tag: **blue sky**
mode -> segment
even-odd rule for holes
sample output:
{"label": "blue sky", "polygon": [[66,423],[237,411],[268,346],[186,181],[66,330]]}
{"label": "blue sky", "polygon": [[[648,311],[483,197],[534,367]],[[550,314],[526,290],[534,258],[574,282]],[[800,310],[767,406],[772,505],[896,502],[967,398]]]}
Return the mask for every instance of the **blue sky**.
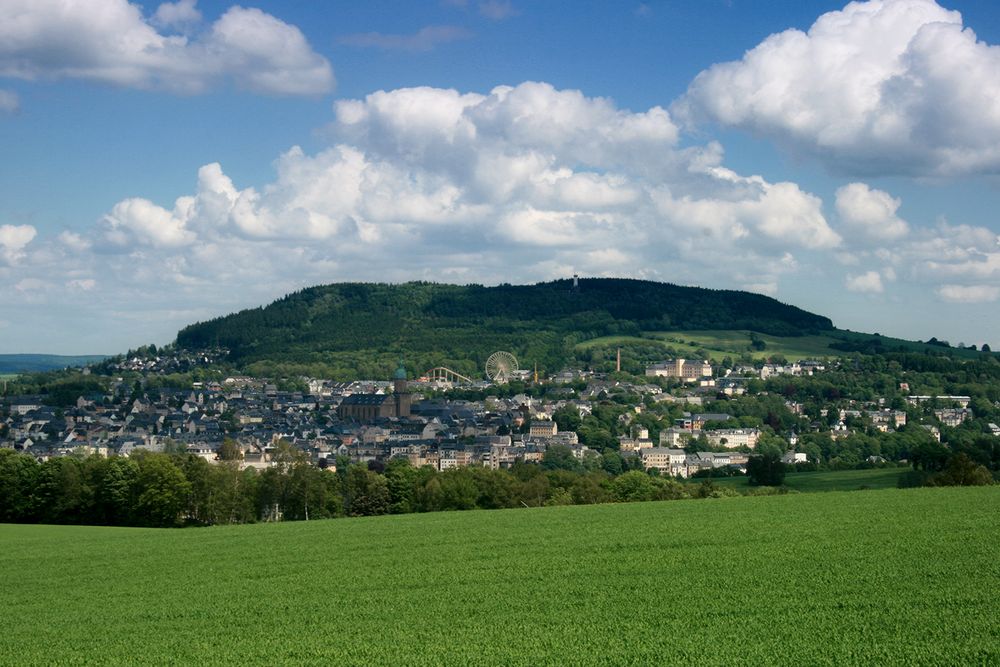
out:
{"label": "blue sky", "polygon": [[532,282],[572,274],[630,276],[711,287],[754,290],[831,317],[839,327],[908,337],[1000,346],[1000,196],[1000,6],[977,1],[879,0],[858,3],[724,0],[626,2],[480,1],[329,3],[126,2],[122,0],[6,0],[0,14],[0,352],[113,353],[148,342],[165,343],[185,324],[266,302],[303,286],[346,280],[482,282]]}

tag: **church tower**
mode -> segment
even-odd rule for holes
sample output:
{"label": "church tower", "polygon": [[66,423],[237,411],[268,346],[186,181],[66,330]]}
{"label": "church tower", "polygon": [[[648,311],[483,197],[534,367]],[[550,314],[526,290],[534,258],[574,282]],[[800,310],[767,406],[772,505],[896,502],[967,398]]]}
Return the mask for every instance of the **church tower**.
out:
{"label": "church tower", "polygon": [[395,413],[395,417],[410,417],[411,397],[408,386],[406,370],[401,359],[399,365],[394,374],[393,385],[394,389]]}

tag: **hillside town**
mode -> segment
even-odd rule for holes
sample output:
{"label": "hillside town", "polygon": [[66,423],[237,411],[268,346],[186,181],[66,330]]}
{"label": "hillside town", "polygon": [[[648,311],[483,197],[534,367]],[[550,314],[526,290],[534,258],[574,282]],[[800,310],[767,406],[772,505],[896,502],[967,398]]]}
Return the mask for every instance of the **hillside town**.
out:
{"label": "hillside town", "polygon": [[[99,454],[127,456],[137,450],[182,450],[216,463],[225,442],[234,444],[241,467],[261,470],[273,465],[272,455],[282,441],[305,453],[316,467],[333,470],[338,462],[383,464],[396,457],[441,471],[466,465],[505,469],[518,462],[539,463],[554,446],[586,465],[609,449],[617,452],[626,466],[685,479],[714,468],[742,472],[763,437],[782,448],[785,465],[827,464],[831,455],[803,445],[803,434],[824,433],[833,443],[856,434],[892,433],[904,428],[915,414],[926,432],[940,441],[940,426],[956,427],[972,417],[968,395],[906,395],[905,404],[879,396],[869,401],[829,401],[810,416],[802,403],[783,399],[784,420],[731,414],[724,409],[732,400],[768,397],[760,381],[781,376],[811,376],[826,373],[830,362],[762,363],[720,368],[705,360],[670,359],[647,366],[645,378],[614,379],[608,375],[571,369],[525,385],[536,390],[508,395],[488,395],[494,385],[484,380],[471,387],[440,378],[412,378],[402,362],[391,380],[334,381],[304,377],[296,390],[282,390],[269,380],[233,375],[216,381],[194,382],[190,388],[149,388],[149,379],[181,367],[211,363],[218,355],[181,353],[178,359],[125,359],[112,370],[139,372],[138,379],[112,378],[106,393],[80,394],[70,406],[55,406],[43,395],[7,395],[0,403],[0,446],[28,454],[40,462],[59,456]],[[599,411],[615,440],[596,443],[580,425]],[[885,453],[872,451],[857,463],[885,463]],[[484,395],[476,400],[460,397],[471,390]],[[991,435],[1000,436],[1000,427],[990,422]]]}

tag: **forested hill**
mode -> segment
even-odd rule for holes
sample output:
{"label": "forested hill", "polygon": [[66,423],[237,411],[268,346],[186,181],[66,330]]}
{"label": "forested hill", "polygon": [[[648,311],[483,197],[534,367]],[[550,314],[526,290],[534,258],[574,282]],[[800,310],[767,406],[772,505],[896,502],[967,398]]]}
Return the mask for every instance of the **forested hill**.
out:
{"label": "forested hill", "polygon": [[526,369],[537,363],[541,369],[556,370],[570,360],[576,343],[598,337],[686,329],[744,329],[786,337],[832,330],[831,320],[758,294],[707,289],[628,279],[583,279],[575,291],[570,279],[532,285],[462,286],[416,282],[397,285],[346,283],[306,288],[267,305],[186,327],[178,333],[177,344],[182,348],[227,347],[231,352],[230,360],[245,367],[262,361],[289,364],[324,364],[332,374],[381,376],[401,355],[416,371],[440,365],[471,373],[483,367],[486,356],[499,349],[513,351]]}

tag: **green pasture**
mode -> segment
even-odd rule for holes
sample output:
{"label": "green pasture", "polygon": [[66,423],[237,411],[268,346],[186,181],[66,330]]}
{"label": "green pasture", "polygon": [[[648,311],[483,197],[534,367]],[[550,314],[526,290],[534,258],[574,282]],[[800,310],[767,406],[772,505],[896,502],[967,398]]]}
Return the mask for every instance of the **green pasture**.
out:
{"label": "green pasture", "polygon": [[658,345],[662,343],[658,339],[633,336],[616,335],[614,336],[604,336],[586,340],[575,345],[575,350],[586,350],[594,348],[635,345],[649,345],[651,344]]}
{"label": "green pasture", "polygon": [[[881,489],[896,488],[900,477],[907,472],[909,468],[897,468],[893,467],[861,470],[826,471],[786,473],[785,484],[788,488],[805,493],[831,491],[849,491],[863,489]],[[742,476],[713,479],[714,484],[729,486],[741,490],[749,489],[748,477]]]}
{"label": "green pasture", "polygon": [[[707,351],[710,360],[718,362],[728,356],[736,360],[740,355],[749,354],[755,360],[780,355],[793,362],[805,359],[819,359],[843,356],[845,352],[831,348],[829,344],[839,342],[867,342],[875,339],[875,335],[836,330],[828,334],[784,337],[758,333],[754,334],[765,343],[765,350],[755,350],[751,348],[751,332],[746,330],[687,330],[683,331],[650,332],[640,336],[608,336],[591,339],[575,345],[577,351],[635,345],[659,345],[673,348],[678,355],[688,355],[694,357],[697,350]],[[894,350],[899,346],[910,352],[939,352],[946,351],[960,358],[976,358],[980,353],[974,351],[956,348],[944,348],[923,343],[888,337],[878,337],[886,348]]]}
{"label": "green pasture", "polygon": [[584,341],[575,347],[580,351],[596,348],[636,345],[659,345],[664,348],[671,347],[680,355],[695,356],[695,352],[700,349],[707,350],[712,361],[720,361],[727,356],[737,358],[742,354],[750,354],[755,359],[764,359],[780,354],[790,361],[812,358],[834,357],[842,354],[828,346],[837,339],[829,336],[782,337],[758,334],[767,347],[762,351],[751,350],[750,331],[703,330],[695,331],[652,332],[644,336],[606,336]]}
{"label": "green pasture", "polygon": [[0,572],[0,606],[5,620],[0,640],[0,664],[478,665],[853,664],[997,664],[1000,653],[1000,488],[935,488],[430,514],[179,530],[0,525],[4,564]]}
{"label": "green pasture", "polygon": [[707,331],[684,331],[656,333],[656,337],[676,346],[672,341],[683,340],[692,351],[699,348],[708,349],[712,354],[713,360],[720,360],[727,355],[735,358],[741,354],[749,353],[756,359],[780,355],[791,361],[797,361],[808,358],[838,357],[841,353],[828,346],[837,339],[825,335],[790,337],[781,337],[764,334],[756,334],[767,345],[761,352],[750,349],[751,339],[748,331],[739,331],[705,330]]}

